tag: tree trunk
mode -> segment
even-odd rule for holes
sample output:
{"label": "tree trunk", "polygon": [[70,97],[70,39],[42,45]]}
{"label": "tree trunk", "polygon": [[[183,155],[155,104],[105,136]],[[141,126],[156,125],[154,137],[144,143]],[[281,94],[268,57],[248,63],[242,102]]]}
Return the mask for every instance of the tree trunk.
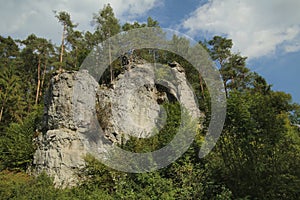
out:
{"label": "tree trunk", "polygon": [[223,82],[226,96],[226,98],[228,98],[228,94],[227,87],[225,79]]}
{"label": "tree trunk", "polygon": [[2,117],[4,110],[4,106],[1,107],[0,116],[0,123],[2,121]]}
{"label": "tree trunk", "polygon": [[203,80],[201,74],[199,73],[200,86],[203,100],[205,100],[204,89],[203,84]]}
{"label": "tree trunk", "polygon": [[77,69],[78,55],[78,49],[79,48],[75,47],[75,62],[74,66],[77,71]]}
{"label": "tree trunk", "polygon": [[65,38],[66,24],[64,24],[62,36],[61,50],[60,57],[60,65],[59,70],[61,73],[62,69],[63,56],[64,50],[64,42]]}
{"label": "tree trunk", "polygon": [[46,71],[47,61],[47,60],[46,58],[44,65],[44,67],[42,77],[40,89],[40,94],[38,95],[42,96],[42,89],[44,84]]}
{"label": "tree trunk", "polygon": [[[110,80],[112,84],[113,81],[113,71],[112,67],[113,69],[112,64],[111,51],[110,38],[108,39],[109,47],[108,46],[109,50],[109,59],[110,73]],[[110,33],[109,36],[110,37]]]}
{"label": "tree trunk", "polygon": [[153,50],[153,57],[154,69],[156,69],[156,63],[155,50]]}
{"label": "tree trunk", "polygon": [[39,57],[38,66],[38,78],[37,89],[36,94],[35,105],[37,105],[38,104],[39,96],[40,87],[41,81],[40,73],[41,69],[41,60]]}

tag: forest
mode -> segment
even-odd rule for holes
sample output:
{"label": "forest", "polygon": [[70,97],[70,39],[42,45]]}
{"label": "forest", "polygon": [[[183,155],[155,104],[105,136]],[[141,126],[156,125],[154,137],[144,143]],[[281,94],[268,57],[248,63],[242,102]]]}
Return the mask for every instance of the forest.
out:
{"label": "forest", "polygon": [[[55,12],[53,15],[61,25],[62,41],[60,45],[56,45],[46,38],[41,38],[33,34],[22,40],[16,38],[0,36],[0,199],[192,199],[299,199],[300,193],[300,104],[293,103],[291,95],[284,92],[272,90],[272,86],[261,76],[247,67],[246,57],[232,51],[233,43],[231,39],[215,35],[211,40],[198,42],[207,51],[217,66],[222,77],[227,100],[227,112],[223,131],[214,149],[204,158],[199,158],[198,153],[209,123],[210,109],[210,99],[209,92],[200,74],[182,57],[164,51],[144,49],[140,51],[140,57],[149,62],[158,62],[166,64],[170,61],[176,61],[184,67],[188,80],[195,90],[200,109],[206,116],[203,129],[198,134],[193,143],[185,154],[167,167],[154,172],[134,174],[116,171],[107,167],[91,156],[85,157],[87,165],[80,173],[86,178],[84,182],[76,187],[63,189],[53,187],[52,178],[43,173],[37,177],[28,175],[28,169],[32,164],[35,147],[33,140],[37,135],[38,130],[43,130],[44,97],[53,73],[64,70],[78,70],[84,60],[96,45],[116,34],[143,27],[159,27],[159,22],[149,17],[146,23],[130,23],[120,24],[109,4],[94,14],[92,21],[94,32],[77,30],[78,24],[72,21],[70,13],[63,11]],[[163,138],[152,141],[132,139],[122,148],[135,152],[145,152],[150,150],[148,146],[159,148],[173,137],[179,115],[178,104],[175,102],[166,106],[169,111],[168,124],[161,132]],[[121,67],[120,62],[114,62],[101,81],[107,83],[120,73]],[[183,45],[188,42],[183,38],[173,36],[172,40]]]}

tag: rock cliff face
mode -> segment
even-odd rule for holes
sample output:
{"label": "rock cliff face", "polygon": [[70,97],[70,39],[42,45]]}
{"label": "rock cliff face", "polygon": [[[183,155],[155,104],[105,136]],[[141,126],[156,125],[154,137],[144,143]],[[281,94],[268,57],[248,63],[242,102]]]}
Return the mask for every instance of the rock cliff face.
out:
{"label": "rock cliff face", "polygon": [[[203,117],[203,115],[199,110],[192,91],[186,80],[185,74],[183,69],[178,63],[173,63],[172,68],[168,66],[164,66],[156,67],[157,71],[151,64],[138,64],[131,66],[131,70],[126,70],[116,78],[114,84],[110,87],[98,84],[96,80],[86,71],[72,72],[67,72],[55,75],[52,79],[48,94],[46,97],[45,114],[45,131],[36,139],[37,149],[34,156],[33,171],[36,175],[44,171],[54,178],[54,184],[58,187],[68,187],[76,185],[79,181],[78,170],[85,166],[84,158],[91,148],[90,144],[92,140],[97,140],[97,137],[104,137],[112,142],[117,143],[121,141],[121,137],[129,138],[129,135],[141,138],[146,138],[152,135],[154,129],[158,130],[163,126],[167,116],[161,104],[167,101],[179,101],[183,107],[185,107],[193,118]],[[101,135],[95,135],[93,139],[85,133],[94,127],[97,122],[102,128]],[[98,149],[104,148],[104,145],[100,141]]]}
{"label": "rock cliff face", "polygon": [[[98,83],[86,72],[71,72],[56,75],[51,80],[50,88],[46,97],[45,126],[46,132],[42,134],[36,139],[37,149],[34,156],[34,161],[33,165],[35,174],[38,174],[44,171],[49,175],[54,177],[54,184],[58,187],[64,187],[73,186],[78,182],[77,170],[85,166],[84,157],[87,152],[87,147],[84,141],[83,132],[80,128],[81,123],[90,123],[91,119],[91,115],[93,108],[88,106],[95,104],[95,94],[98,88]],[[74,102],[74,86],[81,87],[85,97],[82,101],[78,97],[76,102]]]}

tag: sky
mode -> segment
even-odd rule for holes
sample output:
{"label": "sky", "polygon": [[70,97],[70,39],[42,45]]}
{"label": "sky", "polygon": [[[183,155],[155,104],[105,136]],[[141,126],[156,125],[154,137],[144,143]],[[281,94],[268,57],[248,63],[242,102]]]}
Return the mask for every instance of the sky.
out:
{"label": "sky", "polygon": [[257,72],[265,78],[269,84],[273,84],[273,89],[286,92],[292,94],[294,102],[300,103],[300,63],[300,0],[294,0],[184,0],[87,0],[83,1],[73,0],[12,0],[8,1],[0,0],[0,35],[5,36],[10,36],[16,39],[25,39],[29,34],[33,33],[40,37],[44,37],[53,41],[54,43],[59,44],[62,28],[55,17],[53,11],[66,11],[70,13],[72,19],[75,23],[79,23],[78,30],[92,30],[91,21],[94,13],[103,8],[104,4],[110,3],[117,17],[121,23],[137,21],[144,23],[149,15],[159,22],[161,27],[174,29],[186,34],[195,40],[211,39],[215,35],[219,35],[227,37],[233,40],[233,51],[247,57],[247,64],[250,69]]}

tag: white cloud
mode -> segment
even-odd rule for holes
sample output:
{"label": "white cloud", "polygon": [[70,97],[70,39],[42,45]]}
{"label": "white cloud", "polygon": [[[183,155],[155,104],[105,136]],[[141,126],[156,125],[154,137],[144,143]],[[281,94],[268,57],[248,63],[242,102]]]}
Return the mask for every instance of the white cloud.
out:
{"label": "white cloud", "polygon": [[298,43],[291,45],[286,45],[284,48],[284,49],[287,53],[300,51],[300,44]]}
{"label": "white cloud", "polygon": [[160,6],[162,1],[156,0],[113,0],[107,0],[108,3],[109,1],[113,8],[115,8],[116,12],[119,17],[124,17],[132,19],[136,17],[137,16],[142,15],[149,10],[157,6]]}
{"label": "white cloud", "polygon": [[183,28],[188,29],[189,33],[193,35],[206,33],[211,34],[223,34],[232,39],[234,43],[234,49],[249,57],[250,59],[273,54],[280,48],[287,52],[299,51],[300,33],[300,11],[299,13],[300,4],[300,0],[274,0],[270,1],[264,0],[209,0],[208,2],[197,9],[182,23]]}
{"label": "white cloud", "polygon": [[83,1],[65,0],[52,0],[48,1],[44,0],[39,1],[33,0],[24,0],[20,1],[16,0],[12,0],[8,1],[0,0],[0,35],[8,36],[9,35],[13,37],[23,39],[32,33],[34,33],[39,36],[49,38],[56,42],[59,42],[61,31],[61,27],[54,16],[53,10],[61,11],[63,10],[69,12],[73,21],[79,24],[79,29],[84,30],[91,30],[90,23],[94,13],[98,12],[106,4],[110,3],[117,17],[123,22],[129,20],[131,21],[140,16],[146,13],[153,8],[160,5],[159,0],[100,0],[87,0]]}

